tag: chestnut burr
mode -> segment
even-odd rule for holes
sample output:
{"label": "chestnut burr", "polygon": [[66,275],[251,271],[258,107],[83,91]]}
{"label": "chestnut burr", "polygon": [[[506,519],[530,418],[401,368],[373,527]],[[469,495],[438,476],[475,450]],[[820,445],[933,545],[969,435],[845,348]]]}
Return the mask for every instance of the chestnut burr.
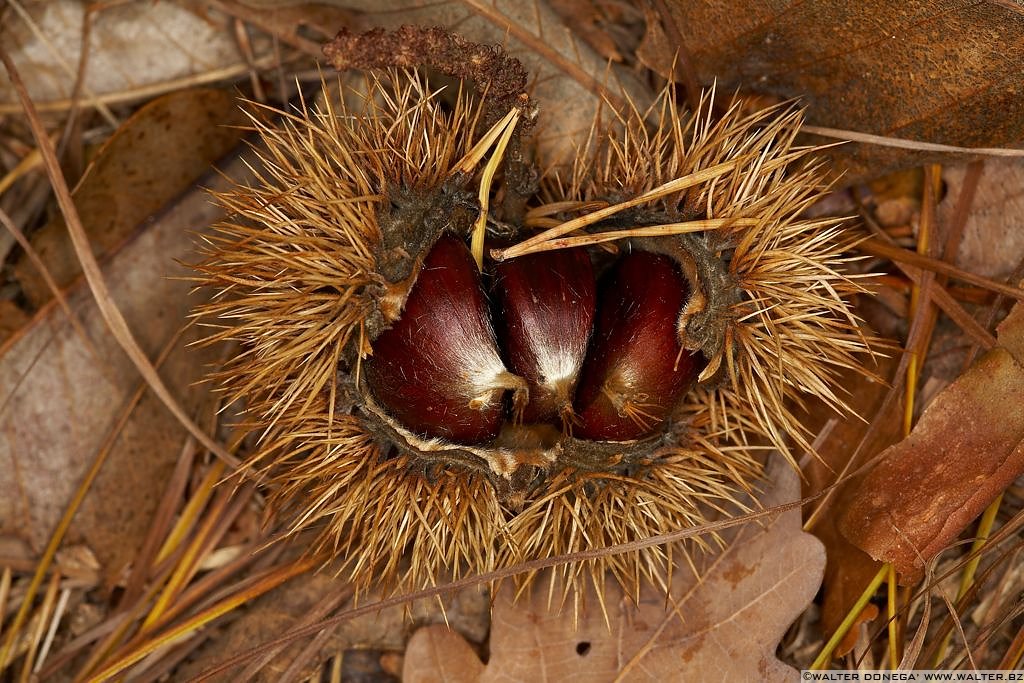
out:
{"label": "chestnut burr", "polygon": [[[336,571],[359,592],[406,593],[459,577],[576,555],[550,579],[565,604],[581,605],[594,586],[621,584],[623,595],[639,595],[645,583],[668,591],[691,549],[687,543],[644,547],[620,556],[592,551],[633,539],[664,535],[701,524],[707,509],[744,513],[752,483],[763,474],[761,447],[772,445],[791,463],[811,448],[795,407],[818,398],[847,414],[835,377],[857,370],[877,340],[856,324],[851,299],[866,290],[847,266],[855,236],[839,221],[802,213],[829,185],[812,149],[795,147],[804,118],[797,107],[744,108],[714,105],[712,94],[700,97],[717,115],[687,110],[672,82],[647,106],[625,108],[613,117],[601,106],[571,165],[553,163],[550,144],[569,141],[535,136],[538,131],[554,132],[525,67],[498,47],[477,44],[442,28],[405,26],[395,32],[341,33],[324,50],[336,67],[365,72],[332,100],[253,118],[261,177],[216,193],[227,214],[200,246],[199,281],[216,294],[196,312],[213,330],[204,343],[237,341],[241,350],[210,378],[246,411],[245,462],[238,475],[267,494],[269,510],[296,541],[314,531],[307,557]],[[593,305],[565,306],[560,288],[579,295],[582,263],[499,272],[501,257],[565,244],[584,245],[598,279]],[[481,268],[470,261],[464,242],[482,236],[501,251]],[[705,361],[710,382],[697,392],[682,394]],[[587,314],[594,323],[584,351],[579,351]],[[544,280],[554,269],[567,274],[568,284]],[[564,395],[573,393],[568,433]],[[523,593],[539,575],[521,575]],[[692,219],[694,232],[670,235]]]}
{"label": "chestnut burr", "polygon": [[467,246],[453,236],[443,235],[428,253],[398,321],[372,342],[373,355],[364,365],[367,383],[374,396],[398,422],[411,431],[427,437],[437,437],[468,444],[484,442],[498,436],[503,420],[504,394],[512,390],[516,403],[523,404],[526,398],[526,382],[506,369],[498,350],[479,273]]}
{"label": "chestnut burr", "polygon": [[590,257],[582,248],[537,253],[501,263],[497,267],[496,292],[499,331],[510,369],[525,378],[529,387],[529,400],[521,414],[515,417],[527,423],[560,421],[564,431],[571,431],[573,417],[572,402],[592,330],[596,304],[596,285]]}
{"label": "chestnut burr", "polygon": [[667,256],[646,252],[634,252],[623,257],[602,280],[598,298],[598,313],[593,341],[586,358],[575,401],[579,422],[575,434],[582,438],[605,441],[628,441],[650,435],[663,425],[682,396],[694,383],[703,365],[703,355],[682,349],[676,331],[676,323],[689,295],[689,285],[676,264]]}

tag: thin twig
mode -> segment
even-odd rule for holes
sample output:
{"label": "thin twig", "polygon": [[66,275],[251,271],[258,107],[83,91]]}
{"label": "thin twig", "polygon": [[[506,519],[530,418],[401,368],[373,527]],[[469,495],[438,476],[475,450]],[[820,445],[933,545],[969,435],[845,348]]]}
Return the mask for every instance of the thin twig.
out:
{"label": "thin twig", "polygon": [[[274,67],[279,59],[272,55],[256,60],[252,66],[244,62],[191,75],[113,92],[105,93],[83,103],[92,106],[124,103],[150,99],[163,94],[193,87],[246,76],[253,67],[264,69]],[[44,101],[35,106],[38,112],[64,112],[81,103],[69,98],[64,98],[56,100]],[[2,102],[0,106],[0,115],[21,113],[25,111],[23,104],[16,102]]]}

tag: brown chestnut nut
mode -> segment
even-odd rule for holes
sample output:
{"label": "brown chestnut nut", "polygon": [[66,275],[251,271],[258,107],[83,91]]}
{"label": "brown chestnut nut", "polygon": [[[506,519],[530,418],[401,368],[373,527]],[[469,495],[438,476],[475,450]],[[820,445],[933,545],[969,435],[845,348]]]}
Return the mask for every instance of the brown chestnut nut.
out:
{"label": "brown chestnut nut", "polygon": [[689,295],[689,285],[674,261],[667,256],[646,252],[634,252],[623,257],[602,280],[599,296],[597,321],[593,342],[586,358],[575,401],[579,423],[574,434],[582,438],[606,441],[623,441],[637,439],[651,434],[662,426],[681,397],[694,383],[704,363],[701,353],[686,351],[681,347],[676,330],[677,320]]}
{"label": "brown chestnut nut", "polygon": [[533,254],[501,263],[497,267],[495,288],[498,310],[499,331],[510,369],[528,381],[529,400],[518,419],[527,423],[560,421],[564,429],[571,430],[573,417],[572,402],[592,330],[596,304],[596,285],[590,257],[584,249],[568,249]]}
{"label": "brown chestnut nut", "polygon": [[452,236],[443,235],[428,253],[398,321],[372,342],[372,357],[363,365],[367,383],[375,398],[404,427],[423,436],[443,438],[462,443],[478,443],[495,438],[502,427],[505,391],[513,390],[519,404],[526,400],[526,381],[507,370],[499,354],[479,273],[467,245]]}

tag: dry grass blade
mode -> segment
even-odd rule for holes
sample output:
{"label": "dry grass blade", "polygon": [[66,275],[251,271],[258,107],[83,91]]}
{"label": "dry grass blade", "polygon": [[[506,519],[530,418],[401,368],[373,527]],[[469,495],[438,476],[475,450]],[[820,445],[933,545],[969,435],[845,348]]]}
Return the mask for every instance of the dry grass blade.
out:
{"label": "dry grass blade", "polygon": [[457,173],[471,174],[490,149],[507,131],[510,125],[513,129],[521,112],[518,108],[513,108],[484,135],[453,167],[451,171],[452,176]]}
{"label": "dry grass blade", "polygon": [[1024,658],[1024,625],[1018,631],[1014,638],[1008,647],[1005,654],[998,667],[1003,670],[1015,670],[1019,668]]}
{"label": "dry grass blade", "polygon": [[[982,559],[982,551],[989,539],[996,516],[1003,500],[1004,494],[1000,493],[983,514],[978,524],[978,529],[970,551],[969,558],[965,564],[956,598],[958,603],[962,602],[974,583],[977,571]],[[951,633],[941,638],[933,663],[933,667],[938,668],[943,664],[951,635]]]}
{"label": "dry grass blade", "polygon": [[45,663],[55,638],[71,596],[71,589],[65,588],[61,592],[47,631],[44,641],[39,651],[38,660],[33,669],[33,674],[38,676],[43,664]]}
{"label": "dry grass blade", "polygon": [[890,568],[886,565],[879,569],[876,575],[862,593],[860,597],[837,630],[832,635],[809,667],[812,670],[823,670],[831,660],[832,653],[849,630],[864,607],[871,599],[884,580]]}
{"label": "dry grass blade", "polygon": [[0,195],[7,191],[17,180],[42,163],[42,155],[37,147],[21,159],[16,166],[7,173],[0,181]]}
{"label": "dry grass blade", "polygon": [[[262,543],[256,542],[234,559],[209,572],[198,580],[192,581],[199,568],[199,561],[211,551],[243,509],[251,502],[251,487],[244,487],[237,496],[231,489],[223,489],[206,511],[202,524],[188,544],[176,550],[168,560],[162,563],[163,568],[155,570],[146,591],[125,608],[130,618],[121,624],[97,647],[79,673],[79,678],[84,678],[148,642],[150,638],[160,638],[153,633],[170,627],[180,616],[186,613],[202,600],[216,600],[226,595],[245,592],[261,580],[259,576],[246,578],[227,588],[222,587],[227,579],[246,568],[257,556]],[[124,638],[138,622],[137,629],[131,639],[122,644]]]}
{"label": "dry grass blade", "polygon": [[50,620],[53,615],[61,577],[59,572],[54,572],[52,576],[42,603],[37,613],[36,626],[30,637],[27,653],[25,655],[19,680],[23,683],[29,683],[40,645]]}
{"label": "dry grass blade", "polygon": [[494,177],[504,157],[506,149],[518,123],[520,114],[520,108],[513,108],[502,121],[504,125],[492,156],[484,168],[480,182],[478,197],[480,204],[480,214],[474,226],[471,238],[471,251],[478,270],[483,270],[484,254],[484,243],[489,212],[489,205]]}
{"label": "dry grass blade", "polygon": [[11,566],[5,566],[2,574],[0,574],[0,633],[3,633],[4,617],[7,612],[7,604],[11,588],[13,572]]}
{"label": "dry grass blade", "polygon": [[[138,553],[124,591],[116,610],[107,623],[112,624],[107,635],[94,650],[82,668],[83,673],[94,670],[102,659],[121,643],[147,604],[153,599],[169,570],[158,571],[156,559],[161,540],[167,533],[179,501],[184,493],[195,455],[194,437],[188,435],[153,521],[150,531]],[[69,646],[63,653],[70,660],[69,651],[74,652]],[[187,505],[182,517],[187,516]]]}
{"label": "dry grass blade", "polygon": [[608,242],[641,237],[661,237],[673,235],[700,233],[715,229],[749,227],[757,226],[757,219],[727,218],[725,219],[708,219],[622,229],[584,235],[551,239],[532,247],[527,251],[518,252],[516,256],[552,250],[572,248],[603,244]]}
{"label": "dry grass blade", "polygon": [[[176,570],[172,575],[141,626],[140,631],[144,633],[152,628],[164,615],[185,585],[187,585],[197,569],[197,565],[208,538],[227,504],[230,496],[230,491],[222,491],[218,499],[207,512],[201,526],[192,536],[180,561]],[[223,474],[223,462],[218,462],[208,471],[205,485],[201,489],[201,493],[208,493]]]}
{"label": "dry grass blade", "polygon": [[[911,357],[907,372],[906,392],[903,431],[903,437],[907,436],[911,433],[920,366],[927,355],[937,318],[937,311],[930,305],[931,291],[936,282],[934,274],[927,271],[912,288],[910,300],[910,319],[915,322],[918,318],[923,320],[925,332],[919,345],[910,348]],[[924,192],[917,244],[917,253],[927,256],[931,253],[931,235],[934,229],[935,216],[937,208],[937,189],[941,180],[939,168],[933,165],[925,169]]]}
{"label": "dry grass blade", "polygon": [[[209,514],[212,520],[207,528],[203,528],[195,544],[198,549],[193,552],[191,546],[182,552],[175,570],[168,578],[166,587],[171,587],[175,579],[180,583],[174,587],[176,597],[157,619],[148,622],[148,629],[155,629],[177,618],[219,586],[219,582],[246,566],[255,557],[242,555],[197,579],[193,580],[201,569],[200,561],[208,555],[223,537],[242,511],[251,503],[252,487],[244,487],[235,495],[224,495],[222,505],[220,500],[213,501]],[[254,554],[261,549],[262,542],[251,543],[248,551]]]}
{"label": "dry grass blade", "polygon": [[177,517],[175,524],[155,555],[154,564],[161,563],[174,553],[188,537],[200,514],[213,494],[214,487],[220,480],[224,469],[215,465],[209,469],[182,511]]}
{"label": "dry grass blade", "polygon": [[239,462],[198,426],[185,412],[169,390],[139,346],[132,332],[114,303],[80,221],[69,189],[61,171],[54,149],[16,68],[6,51],[0,46],[0,57],[21,100],[34,136],[41,152],[55,193],[84,273],[99,309],[111,332],[152,390],[185,428],[196,437],[199,442],[231,466],[236,467]]}
{"label": "dry grass blade", "polygon": [[223,600],[164,632],[156,634],[150,639],[142,643],[88,679],[89,683],[99,683],[110,679],[162,647],[194,631],[291,579],[308,571],[315,564],[309,560],[301,560],[281,567],[271,572],[250,587]]}

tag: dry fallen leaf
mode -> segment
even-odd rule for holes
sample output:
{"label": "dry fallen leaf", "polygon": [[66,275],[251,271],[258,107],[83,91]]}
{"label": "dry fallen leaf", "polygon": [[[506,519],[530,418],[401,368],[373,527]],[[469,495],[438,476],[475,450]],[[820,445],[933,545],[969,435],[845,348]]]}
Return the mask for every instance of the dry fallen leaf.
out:
{"label": "dry fallen leaf", "polygon": [[[549,612],[547,587],[538,584],[529,600],[512,603],[510,586],[506,585],[495,600],[489,648],[491,658],[481,673],[469,662],[466,642],[428,630],[414,635],[405,656],[404,679],[420,681],[487,682],[496,681],[699,680],[791,680],[796,672],[776,658],[775,650],[786,629],[811,601],[820,583],[825,559],[822,545],[800,529],[800,514],[794,509],[761,526],[751,524],[741,527],[722,552],[696,559],[701,578],[681,567],[672,579],[676,610],[666,608],[665,595],[647,587],[636,606],[610,583],[604,587],[608,621],[591,593],[575,627],[571,606],[559,613]],[[761,500],[766,507],[798,499],[798,477],[787,465],[772,466],[772,488]]]}
{"label": "dry fallen leaf", "polygon": [[[141,379],[107,329],[88,290],[81,284],[69,291],[68,302],[85,329],[86,338],[76,333],[59,306],[45,307],[0,354],[0,492],[0,534],[16,535],[40,551],[75,490]],[[165,482],[184,443],[185,431],[156,398],[146,393],[119,434],[109,458],[75,520],[66,543],[85,543],[96,555],[110,579],[132,560],[143,538]],[[184,327],[192,302],[189,282],[170,278],[189,274],[175,260],[194,260],[194,229],[215,221],[222,213],[201,189],[194,189],[108,260],[104,273],[116,303],[151,359]],[[208,392],[192,385],[204,374],[204,365],[213,361],[212,352],[183,348],[201,334],[194,326],[184,333],[160,372],[187,409],[198,410]],[[216,176],[206,176],[203,181],[214,186],[221,182]],[[233,171],[244,178],[241,167]]]}
{"label": "dry fallen leaf", "polygon": [[[244,132],[238,128],[248,123],[234,95],[224,90],[198,89],[177,91],[150,102],[128,119],[102,147],[74,194],[75,204],[95,254],[100,257],[127,239],[166,204],[190,187],[193,182],[236,145]],[[62,217],[58,215],[29,239],[57,284],[62,287],[70,283],[81,271]],[[15,273],[27,298],[37,307],[43,304],[53,296],[30,258],[24,255],[15,265]]]}
{"label": "dry fallen leaf", "polygon": [[433,683],[437,681],[448,681],[459,683],[479,680],[485,671],[485,667],[474,650],[462,636],[446,625],[438,624],[418,629],[406,646],[402,675],[403,683]]}
{"label": "dry fallen leaf", "polygon": [[[770,2],[753,5],[743,0],[716,0],[709,2],[665,1],[672,26],[651,25],[641,53],[642,61],[667,76],[673,63],[678,36],[688,53],[698,80],[705,85],[717,80],[724,93],[734,89],[781,98],[799,98],[808,108],[809,124],[967,147],[1005,146],[1024,138],[1024,101],[1020,96],[1020,74],[1024,66],[1024,44],[1018,39],[1024,29],[1024,8],[1013,2],[979,2],[951,9],[931,3],[896,3],[849,0],[801,3]],[[920,165],[938,155],[862,145],[846,145],[836,153],[849,170],[844,182],[878,175],[888,170]]]}
{"label": "dry fallen leaf", "polygon": [[999,346],[981,357],[970,369],[934,398],[909,436],[882,453],[880,462],[851,493],[851,503],[840,518],[840,530],[848,539],[877,560],[892,562],[904,581],[913,581],[921,575],[924,564],[955,540],[982,511],[1024,471],[1024,357],[1020,353],[1024,336],[1019,303],[1010,322],[1000,329]]}
{"label": "dry fallen leaf", "polygon": [[[165,83],[173,90],[185,85],[172,82],[214,71],[217,80],[248,73],[248,68],[231,33],[223,29],[223,24],[197,15],[181,4],[139,2],[86,4],[72,0],[53,0],[43,3],[22,2],[10,3],[0,34],[0,44],[7,46],[25,81],[32,97],[45,110],[47,103],[55,103],[72,95],[81,52],[83,27],[87,7],[94,11],[89,35],[87,68],[82,90],[83,101],[95,96],[118,93],[127,96],[147,86]],[[0,111],[21,112],[6,74],[0,73]],[[271,42],[265,38],[253,44],[258,56],[271,54]]]}

